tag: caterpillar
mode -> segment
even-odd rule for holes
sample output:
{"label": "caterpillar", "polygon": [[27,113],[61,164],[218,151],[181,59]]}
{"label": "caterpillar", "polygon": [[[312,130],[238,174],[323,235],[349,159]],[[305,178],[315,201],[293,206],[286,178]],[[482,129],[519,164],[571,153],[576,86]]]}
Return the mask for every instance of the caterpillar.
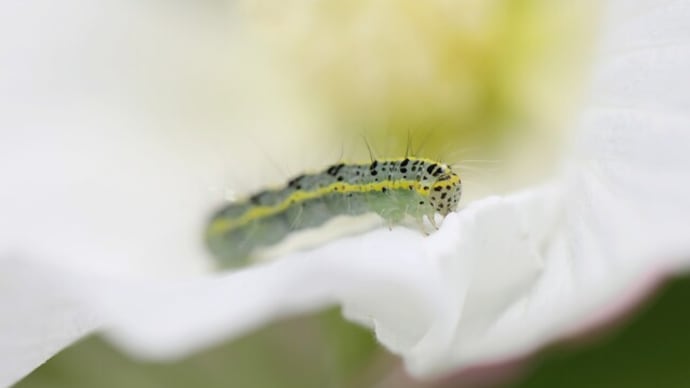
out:
{"label": "caterpillar", "polygon": [[435,216],[437,212],[443,217],[457,209],[462,192],[461,178],[447,165],[430,159],[406,157],[406,158],[374,160],[369,163],[352,164],[340,163],[330,166],[324,172],[300,175],[290,180],[283,188],[261,191],[244,200],[226,205],[213,214],[206,229],[206,244],[213,255],[226,267],[237,267],[245,264],[255,249],[276,244],[295,231],[317,227],[339,215],[355,216],[371,212],[376,213],[391,225],[401,223],[408,215],[416,220],[422,229],[425,216],[436,229]]}

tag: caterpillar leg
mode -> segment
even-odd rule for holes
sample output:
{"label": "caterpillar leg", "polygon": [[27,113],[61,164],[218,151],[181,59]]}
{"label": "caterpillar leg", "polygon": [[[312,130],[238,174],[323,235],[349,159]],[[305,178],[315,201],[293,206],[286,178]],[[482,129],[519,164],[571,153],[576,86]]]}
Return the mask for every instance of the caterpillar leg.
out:
{"label": "caterpillar leg", "polygon": [[426,229],[423,216],[419,216],[421,217],[416,217],[415,219],[418,225],[419,229],[425,236],[429,236],[430,235],[428,231]]}
{"label": "caterpillar leg", "polygon": [[439,229],[438,225],[436,223],[435,219],[434,214],[427,214],[426,216],[429,221],[430,224],[437,230]]}

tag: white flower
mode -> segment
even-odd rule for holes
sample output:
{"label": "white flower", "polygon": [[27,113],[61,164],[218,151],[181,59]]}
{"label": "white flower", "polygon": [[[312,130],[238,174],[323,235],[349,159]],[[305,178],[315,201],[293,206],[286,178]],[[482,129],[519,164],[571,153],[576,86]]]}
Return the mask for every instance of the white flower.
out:
{"label": "white flower", "polygon": [[[371,327],[384,346],[403,357],[410,372],[422,377],[476,364],[515,357],[613,316],[636,298],[652,278],[686,267],[690,253],[690,164],[690,80],[685,73],[690,63],[690,7],[684,2],[657,3],[612,1],[605,19],[590,100],[575,126],[573,146],[561,175],[546,184],[506,196],[486,198],[447,218],[440,230],[428,238],[408,229],[377,230],[361,236],[343,239],[263,265],[236,272],[210,275],[200,238],[205,215],[224,194],[218,188],[239,163],[256,163],[260,158],[247,152],[252,141],[237,134],[275,127],[318,127],[293,86],[233,31],[215,18],[214,9],[181,4],[165,8],[142,5],[24,2],[2,6],[0,76],[0,175],[3,185],[0,200],[0,385],[10,385],[74,340],[99,328],[134,355],[166,359],[181,356],[223,339],[236,336],[276,318],[341,303],[345,316]],[[170,68],[141,68],[150,63],[170,63]],[[272,155],[291,148],[287,140]],[[266,84],[244,83],[261,77]],[[256,110],[270,105],[270,114]],[[126,77],[108,77],[110,71]],[[219,90],[236,92],[217,96]],[[182,131],[197,126],[199,132]]]}

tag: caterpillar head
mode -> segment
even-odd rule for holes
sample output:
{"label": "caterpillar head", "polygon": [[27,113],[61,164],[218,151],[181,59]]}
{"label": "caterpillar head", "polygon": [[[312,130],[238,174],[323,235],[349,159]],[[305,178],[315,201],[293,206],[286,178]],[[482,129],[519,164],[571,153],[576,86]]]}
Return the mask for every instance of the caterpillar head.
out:
{"label": "caterpillar head", "polygon": [[430,187],[429,201],[435,210],[443,216],[446,216],[448,213],[456,211],[462,194],[461,178],[447,166],[442,173],[437,177],[435,181]]}

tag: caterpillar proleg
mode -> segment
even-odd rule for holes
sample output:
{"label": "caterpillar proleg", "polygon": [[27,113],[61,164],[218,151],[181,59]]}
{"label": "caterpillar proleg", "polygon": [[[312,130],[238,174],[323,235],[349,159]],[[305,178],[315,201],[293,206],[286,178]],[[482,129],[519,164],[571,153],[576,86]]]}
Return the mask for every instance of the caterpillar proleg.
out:
{"label": "caterpillar proleg", "polygon": [[244,200],[229,204],[221,208],[212,216],[206,231],[206,242],[213,255],[226,267],[234,267],[244,265],[255,249],[276,244],[294,231],[317,227],[334,217],[341,215],[355,216],[371,212],[376,213],[391,225],[398,224],[408,215],[417,221],[422,229],[425,216],[435,228],[434,216],[437,212],[444,217],[449,213],[457,210],[462,192],[461,178],[447,165],[430,159],[408,157],[404,158],[375,160],[370,163],[351,164],[341,163],[330,166],[324,172],[300,175],[291,180],[283,188],[261,191]]}

